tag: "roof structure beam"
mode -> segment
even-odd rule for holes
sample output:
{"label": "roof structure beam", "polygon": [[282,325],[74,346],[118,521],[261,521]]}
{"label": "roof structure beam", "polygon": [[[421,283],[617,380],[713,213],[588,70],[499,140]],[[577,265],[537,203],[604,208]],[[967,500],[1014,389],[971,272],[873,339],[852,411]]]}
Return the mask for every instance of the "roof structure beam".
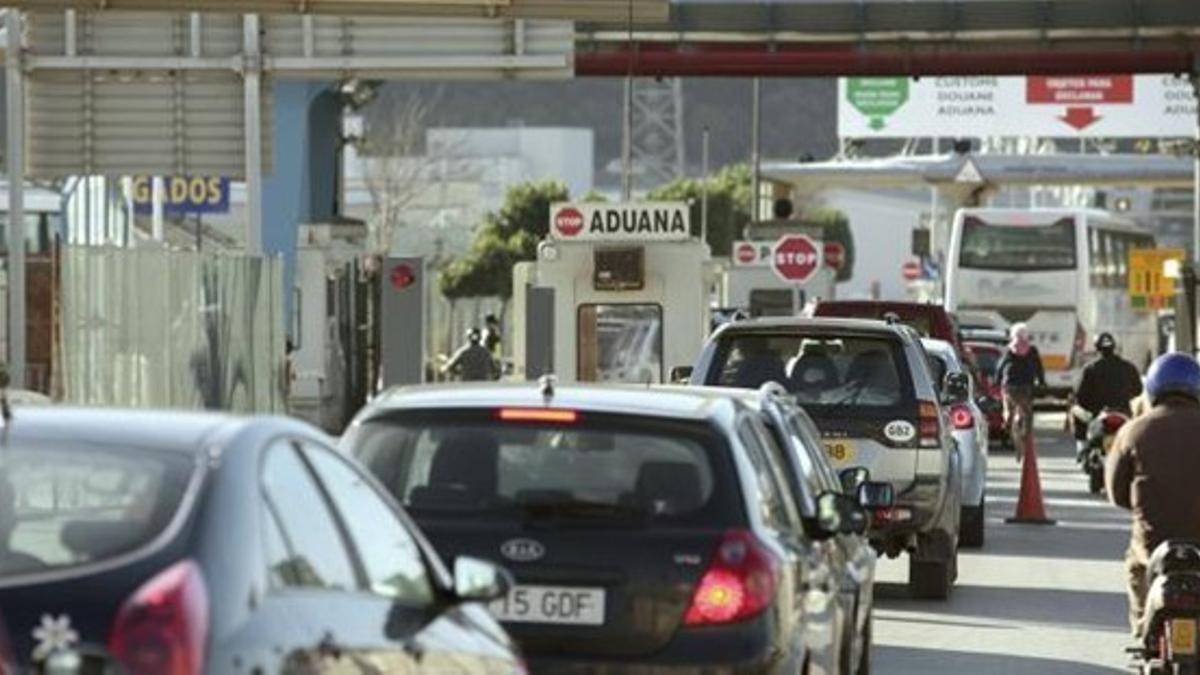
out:
{"label": "roof structure beam", "polygon": [[148,11],[283,14],[307,14],[451,17],[501,17],[576,20],[625,24],[631,19],[636,23],[661,23],[669,18],[669,0],[9,0],[4,4],[26,10],[57,11],[68,9],[95,11],[132,10]]}

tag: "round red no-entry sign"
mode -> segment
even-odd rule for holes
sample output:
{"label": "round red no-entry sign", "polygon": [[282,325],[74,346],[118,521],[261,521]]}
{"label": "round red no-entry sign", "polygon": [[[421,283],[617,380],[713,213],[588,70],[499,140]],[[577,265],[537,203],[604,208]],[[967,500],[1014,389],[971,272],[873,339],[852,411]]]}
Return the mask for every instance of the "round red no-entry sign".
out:
{"label": "round red no-entry sign", "polygon": [[824,264],[835,270],[840,270],[845,263],[845,247],[839,242],[834,241],[824,242],[823,248]]}
{"label": "round red no-entry sign", "polygon": [[413,285],[416,281],[416,272],[412,267],[406,264],[397,264],[390,272],[389,276],[393,287],[397,290],[403,290]]}
{"label": "round red no-entry sign", "polygon": [[735,253],[738,262],[744,264],[749,264],[755,262],[758,257],[758,252],[756,247],[752,243],[744,242],[737,246]]}
{"label": "round red no-entry sign", "polygon": [[902,273],[904,278],[909,281],[914,281],[920,278],[922,273],[920,262],[912,259],[903,264],[902,269]]}
{"label": "round red no-entry sign", "polygon": [[571,207],[565,207],[558,212],[554,218],[554,227],[561,236],[568,237],[573,237],[579,234],[584,228],[584,216],[578,209]]}
{"label": "round red no-entry sign", "polygon": [[784,235],[775,245],[772,251],[771,265],[774,270],[781,279],[793,283],[803,283],[809,280],[819,269],[822,259],[821,251],[810,237],[800,234]]}

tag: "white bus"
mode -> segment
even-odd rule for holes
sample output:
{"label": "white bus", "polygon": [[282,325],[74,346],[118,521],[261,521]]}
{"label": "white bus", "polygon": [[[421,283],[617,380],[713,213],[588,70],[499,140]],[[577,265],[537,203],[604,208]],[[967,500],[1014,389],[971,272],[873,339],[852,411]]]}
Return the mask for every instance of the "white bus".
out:
{"label": "white bus", "polygon": [[1046,369],[1047,383],[1054,393],[1067,393],[1074,385],[1078,370],[1092,358],[1094,336],[1107,330],[1117,338],[1122,354],[1140,368],[1145,368],[1157,351],[1157,324],[1154,311],[1134,310],[1127,291],[1129,250],[1155,247],[1150,231],[1103,211],[1090,209],[1014,209],[984,208],[958,210],[954,220],[946,268],[946,307],[968,321],[992,321],[999,326],[1027,322]]}

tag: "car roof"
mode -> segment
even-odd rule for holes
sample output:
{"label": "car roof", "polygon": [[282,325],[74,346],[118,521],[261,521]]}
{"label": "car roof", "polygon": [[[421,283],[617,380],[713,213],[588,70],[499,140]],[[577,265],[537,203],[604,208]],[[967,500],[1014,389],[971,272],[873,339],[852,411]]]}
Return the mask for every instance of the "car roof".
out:
{"label": "car roof", "polygon": [[536,382],[521,383],[483,383],[398,387],[386,391],[369,404],[365,412],[368,417],[390,410],[487,409],[507,407],[547,407],[630,415],[696,420],[709,419],[721,407],[731,405],[731,398],[724,392],[710,388],[670,386],[648,386],[593,384],[571,384],[555,385],[549,399],[543,395],[541,386]]}
{"label": "car roof", "polygon": [[217,437],[235,433],[247,427],[255,419],[217,412],[155,411],[106,408],[86,408],[13,405],[11,420],[5,429],[8,439],[18,441],[50,441],[55,442],[90,441],[111,445],[120,445],[155,451],[192,453],[204,448],[209,441]]}
{"label": "car roof", "polygon": [[822,306],[828,307],[858,309],[873,309],[881,311],[893,311],[900,314],[907,312],[913,314],[939,314],[946,313],[945,307],[937,304],[905,301],[859,300],[825,300],[817,304],[818,312]]}
{"label": "car roof", "polygon": [[958,363],[957,351],[951,343],[935,338],[921,338],[922,346],[929,352],[934,355],[944,359],[948,359],[955,363]]}
{"label": "car roof", "polygon": [[870,334],[899,336],[905,334],[900,326],[889,324],[881,320],[852,318],[814,317],[761,317],[725,325],[720,329],[721,333],[730,332],[758,332],[767,333],[785,331],[792,329],[815,332],[851,332],[857,334]]}

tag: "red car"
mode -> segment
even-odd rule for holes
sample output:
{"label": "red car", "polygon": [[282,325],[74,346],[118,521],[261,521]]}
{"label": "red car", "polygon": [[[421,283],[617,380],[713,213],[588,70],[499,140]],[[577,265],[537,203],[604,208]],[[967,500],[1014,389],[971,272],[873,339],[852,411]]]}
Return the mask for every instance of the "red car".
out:
{"label": "red car", "polygon": [[923,336],[951,343],[964,361],[970,363],[969,354],[964,350],[956,323],[946,309],[940,305],[910,302],[874,301],[822,301],[815,307],[813,315],[819,317],[861,318],[868,319],[884,319],[890,314],[896,315],[900,322],[911,327]]}
{"label": "red car", "polygon": [[967,341],[964,347],[971,353],[977,369],[978,391],[984,400],[980,400],[980,406],[986,417],[989,429],[989,438],[1007,444],[1009,436],[1006,432],[1003,415],[1002,392],[996,374],[996,367],[1004,351],[1004,347],[993,342]]}

